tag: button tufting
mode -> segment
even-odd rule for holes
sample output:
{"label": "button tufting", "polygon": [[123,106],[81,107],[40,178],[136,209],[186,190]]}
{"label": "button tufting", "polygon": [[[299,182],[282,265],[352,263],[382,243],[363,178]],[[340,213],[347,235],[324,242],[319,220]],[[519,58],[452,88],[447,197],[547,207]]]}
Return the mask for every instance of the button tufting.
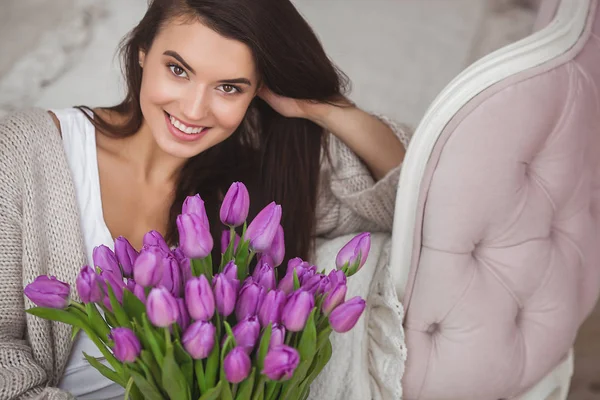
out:
{"label": "button tufting", "polygon": [[439,323],[432,323],[428,328],[426,332],[431,335],[439,331]]}

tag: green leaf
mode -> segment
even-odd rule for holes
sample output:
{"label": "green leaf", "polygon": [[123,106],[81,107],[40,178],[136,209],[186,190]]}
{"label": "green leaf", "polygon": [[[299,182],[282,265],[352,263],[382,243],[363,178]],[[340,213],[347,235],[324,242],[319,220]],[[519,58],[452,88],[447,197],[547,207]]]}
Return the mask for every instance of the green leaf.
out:
{"label": "green leaf", "polygon": [[142,319],[139,320],[141,321],[134,321],[132,322],[133,330],[136,335],[140,341],[143,349],[147,349],[150,350],[151,348],[150,344],[147,338],[147,336],[141,323]]}
{"label": "green leaf", "polygon": [[149,370],[154,382],[158,383],[162,381],[162,375],[159,366],[149,350],[143,349],[140,354],[140,358]]}
{"label": "green leaf", "polygon": [[200,259],[192,259],[190,260],[191,264],[192,274],[194,277],[198,277],[203,274],[204,274],[204,265]]}
{"label": "green leaf", "polygon": [[298,290],[300,288],[300,284],[296,269],[294,267],[293,272],[293,278],[294,290]]}
{"label": "green leaf", "polygon": [[104,317],[109,326],[113,328],[118,327],[119,327],[119,325],[113,313],[107,308],[103,306],[100,307],[102,308],[104,313]]}
{"label": "green leaf", "polygon": [[190,388],[187,384],[186,378],[179,367],[175,359],[173,346],[168,344],[167,345],[167,350],[162,365],[163,370],[162,385],[165,390],[171,399],[176,400],[191,400],[191,395]]}
{"label": "green leaf", "polygon": [[272,324],[270,323],[264,330],[259,346],[257,354],[257,362],[259,373],[262,373],[264,366],[264,360],[268,351],[272,332]]}
{"label": "green leaf", "polygon": [[233,396],[229,382],[225,380],[221,380],[222,385],[221,390],[221,395],[220,400],[233,400]]}
{"label": "green leaf", "polygon": [[95,304],[93,303],[86,303],[86,309],[87,313],[89,322],[91,326],[98,335],[103,342],[107,343],[110,341],[108,337],[110,333],[110,329],[106,323],[106,322],[99,312]]}
{"label": "green leaf", "polygon": [[259,372],[259,376],[258,381],[256,385],[256,388],[252,397],[252,400],[264,400],[264,391],[265,387],[266,377]]}
{"label": "green leaf", "polygon": [[253,388],[255,379],[256,367],[253,367],[249,376],[245,380],[240,383],[235,399],[238,400],[250,400],[251,398]]}
{"label": "green leaf", "polygon": [[119,325],[131,329],[131,321],[127,314],[117,299],[110,284],[107,283],[106,285],[111,306],[116,319]]}
{"label": "green leaf", "polygon": [[301,384],[305,386],[310,386],[314,380],[321,372],[325,366],[329,361],[332,355],[332,347],[331,342],[327,339],[322,349],[318,352],[312,365],[310,373],[305,379]]}
{"label": "green leaf", "polygon": [[85,331],[88,336],[94,343],[117,373],[120,375],[122,372],[122,365],[106,347],[105,345],[98,337],[87,321],[79,317],[74,311],[69,310],[63,310],[39,307],[36,307],[26,310],[26,312],[42,318],[65,323],[79,328]]}
{"label": "green leaf", "polygon": [[108,379],[124,387],[126,383],[125,382],[122,377],[113,370],[101,363],[94,357],[89,356],[87,353],[83,352],[84,356],[90,365],[96,369],[104,376]]}
{"label": "green leaf", "polygon": [[215,337],[215,343],[213,348],[206,362],[205,379],[206,385],[208,389],[215,386],[217,379],[217,375],[219,371],[220,352],[219,339],[218,337]]}
{"label": "green leaf", "polygon": [[305,379],[307,372],[311,362],[306,360],[300,362],[293,375],[291,379],[283,384],[281,395],[277,399],[287,400],[294,399],[292,395],[294,390],[297,389],[301,381]]}
{"label": "green leaf", "polygon": [[317,351],[321,350],[323,346],[329,338],[331,333],[332,333],[332,328],[328,325],[323,331],[319,332],[319,333],[317,337]]}
{"label": "green leaf", "polygon": [[[234,339],[233,334],[229,334],[221,350],[220,362],[220,383],[222,383],[221,394],[221,400],[232,400],[233,398],[230,386],[228,381],[227,381],[224,369],[224,358],[234,346]],[[227,330],[228,324],[224,321]],[[231,331],[231,328],[228,330]]]}
{"label": "green leaf", "polygon": [[282,385],[281,383],[275,381],[271,381],[267,383],[266,394],[265,399],[270,400],[278,399],[279,395]]}
{"label": "green leaf", "polygon": [[162,342],[163,345],[161,346],[161,340],[159,336],[155,331],[153,327],[151,326],[146,314],[144,313],[142,317],[143,328],[146,339],[150,345],[150,349],[152,352],[159,366],[163,364],[164,354],[163,350],[164,348],[164,342]]}
{"label": "green leaf", "polygon": [[124,289],[123,298],[123,308],[128,316],[130,320],[142,321],[142,315],[146,312],[146,308],[144,304],[137,296],[127,289]]}
{"label": "green leaf", "polygon": [[315,323],[315,315],[318,309],[314,307],[308,319],[303,332],[302,333],[298,347],[298,350],[300,354],[301,360],[307,360],[311,363],[317,349],[316,345],[317,343],[317,335]]}
{"label": "green leaf", "polygon": [[220,396],[222,388],[221,382],[219,382],[214,388],[210,389],[205,393],[201,396],[199,400],[220,400]]}
{"label": "green leaf", "polygon": [[32,315],[45,319],[60,322],[83,329],[87,328],[91,330],[89,326],[86,321],[82,320],[80,317],[69,310],[65,310],[41,307],[32,307],[34,308],[27,309],[26,312]]}
{"label": "green leaf", "polygon": [[231,227],[230,228],[230,239],[229,244],[226,250],[222,255],[221,262],[219,268],[220,273],[228,262],[234,259],[234,255],[235,235],[236,235],[235,228]]}
{"label": "green leaf", "polygon": [[194,373],[194,361],[190,355],[186,352],[182,346],[179,341],[175,341],[173,345],[175,358],[190,388],[193,387]]}
{"label": "green leaf", "polygon": [[232,329],[228,322],[224,320],[223,323],[226,333],[226,337],[228,337],[232,338],[231,342],[232,344],[232,348],[236,346],[236,341],[232,331]]}
{"label": "green leaf", "polygon": [[73,341],[75,340],[77,335],[81,329],[81,328],[74,326],[72,328],[71,341]]}
{"label": "green leaf", "polygon": [[137,387],[144,397],[145,399],[150,400],[164,400],[163,395],[154,388],[142,375],[135,371],[128,368],[127,367],[127,371],[134,381]]}
{"label": "green leaf", "polygon": [[208,389],[212,386],[207,385],[205,374],[204,366],[203,364],[203,360],[199,359],[194,361],[194,368],[197,384],[201,394],[207,393],[210,390]]}
{"label": "green leaf", "polygon": [[133,386],[134,381],[132,377],[130,377],[126,387],[125,389],[124,400],[130,400],[130,393]]}

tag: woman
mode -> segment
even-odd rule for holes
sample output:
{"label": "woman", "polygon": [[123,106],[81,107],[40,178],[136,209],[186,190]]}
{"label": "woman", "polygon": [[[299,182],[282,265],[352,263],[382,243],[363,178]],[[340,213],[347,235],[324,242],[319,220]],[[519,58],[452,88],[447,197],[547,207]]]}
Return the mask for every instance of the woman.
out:
{"label": "woman", "polygon": [[395,191],[404,148],[398,136],[408,139],[407,134],[351,105],[342,95],[347,79],[331,64],[314,33],[288,0],[153,0],[144,18],[123,43],[122,51],[127,87],[126,99],[117,106],[92,110],[84,107],[64,110],[31,110],[10,116],[0,122],[0,350],[0,398],[65,399],[71,394],[83,399],[122,398],[123,389],[105,379],[83,361],[81,352],[98,355],[85,335],[79,335],[71,346],[69,327],[26,315],[22,287],[41,274],[51,274],[72,285],[80,267],[90,259],[94,245],[111,245],[113,238],[124,235],[139,249],[145,233],[153,229],[163,234],[171,246],[178,241],[175,220],[187,195],[199,193],[205,201],[214,236],[219,236],[218,209],[220,200],[232,181],[242,181],[249,186],[254,214],[271,200],[282,204],[287,256],[310,257],[316,236],[334,236],[361,230],[390,231]]}

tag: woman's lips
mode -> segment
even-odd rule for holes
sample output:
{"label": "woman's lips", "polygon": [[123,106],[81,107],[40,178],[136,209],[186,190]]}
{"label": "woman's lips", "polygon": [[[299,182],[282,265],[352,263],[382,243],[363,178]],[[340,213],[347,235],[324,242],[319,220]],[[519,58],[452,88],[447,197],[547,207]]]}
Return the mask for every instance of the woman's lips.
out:
{"label": "woman's lips", "polygon": [[[173,124],[171,116],[165,111],[165,119],[168,129],[173,136],[180,140],[188,142],[195,141],[203,137],[207,133],[210,128],[208,127],[204,127],[198,132],[187,133],[183,131],[179,128]],[[182,127],[185,126],[179,121],[173,117],[177,124]],[[193,128],[200,128],[198,127],[190,127]]]}

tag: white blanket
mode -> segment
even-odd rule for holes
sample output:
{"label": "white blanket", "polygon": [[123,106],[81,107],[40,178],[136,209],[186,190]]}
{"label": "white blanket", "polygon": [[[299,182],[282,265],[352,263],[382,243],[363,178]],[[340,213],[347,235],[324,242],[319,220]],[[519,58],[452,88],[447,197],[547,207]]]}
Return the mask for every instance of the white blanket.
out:
{"label": "white blanket", "polygon": [[[404,372],[406,353],[402,323],[404,311],[402,305],[398,300],[392,282],[389,263],[390,235],[379,233],[373,234],[370,255],[364,267],[355,275],[348,280],[348,299],[358,295],[367,300],[367,309],[353,330],[344,334],[332,333],[333,354],[329,363],[312,385],[309,399],[314,400],[370,400],[398,400],[402,398],[401,380]],[[350,235],[317,243],[317,264],[319,268],[331,269],[335,267],[335,258],[338,252],[354,235]]]}

